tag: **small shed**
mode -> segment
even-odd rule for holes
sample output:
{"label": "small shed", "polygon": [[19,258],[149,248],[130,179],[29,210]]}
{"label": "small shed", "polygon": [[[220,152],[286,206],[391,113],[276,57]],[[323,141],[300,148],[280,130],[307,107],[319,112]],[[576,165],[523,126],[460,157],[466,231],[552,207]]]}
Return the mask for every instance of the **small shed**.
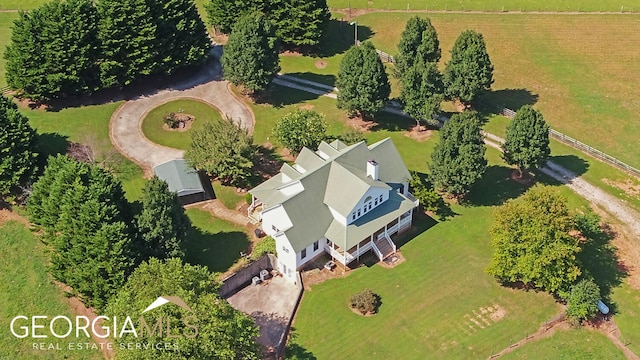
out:
{"label": "small shed", "polygon": [[184,159],[178,159],[165,162],[154,167],[154,172],[158,178],[167,182],[170,191],[177,193],[178,197],[183,204],[189,204],[201,201],[206,200],[206,193],[202,184],[199,173],[193,168],[189,167]]}

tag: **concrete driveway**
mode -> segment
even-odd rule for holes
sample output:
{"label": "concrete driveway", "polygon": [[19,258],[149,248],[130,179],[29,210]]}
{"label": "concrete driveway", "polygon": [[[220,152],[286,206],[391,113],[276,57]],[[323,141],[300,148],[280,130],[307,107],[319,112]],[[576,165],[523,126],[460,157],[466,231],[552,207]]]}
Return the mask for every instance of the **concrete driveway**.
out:
{"label": "concrete driveway", "polygon": [[211,51],[211,56],[201,72],[191,78],[182,80],[170,88],[141,95],[123,104],[112,114],[110,122],[110,139],[114,146],[124,155],[142,167],[146,174],[150,175],[154,166],[170,160],[183,158],[184,151],[155,144],[145,137],[141,128],[142,122],[147,113],[153,109],[167,102],[179,99],[193,99],[205,102],[218,109],[222,116],[229,117],[252,133],[255,120],[252,111],[229,90],[227,81],[222,80],[221,66],[219,61],[222,51],[221,46],[217,45]]}

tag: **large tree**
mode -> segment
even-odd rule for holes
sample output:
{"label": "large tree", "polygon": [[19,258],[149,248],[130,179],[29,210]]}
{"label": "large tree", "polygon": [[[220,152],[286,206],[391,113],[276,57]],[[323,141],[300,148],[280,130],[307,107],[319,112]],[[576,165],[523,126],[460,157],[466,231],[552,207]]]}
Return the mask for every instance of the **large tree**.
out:
{"label": "large tree", "polygon": [[51,260],[51,272],[54,277],[72,287],[76,293],[79,293],[86,304],[102,309],[107,301],[124,283],[128,274],[139,260],[138,255],[133,252],[134,247],[130,229],[128,207],[121,184],[110,174],[97,166],[78,162],[60,154],[57,158],[51,158],[43,176],[34,184],[32,196],[28,200],[28,209],[32,222],[43,226],[53,249]]}
{"label": "large tree", "polygon": [[269,18],[275,23],[277,35],[282,42],[289,45],[298,46],[313,46],[317,45],[324,34],[328,25],[331,15],[326,0],[271,0],[269,7]]}
{"label": "large tree", "polygon": [[97,3],[100,16],[99,35],[102,47],[102,58],[100,62],[100,75],[103,87],[122,87],[128,85],[141,76],[152,74],[157,67],[158,49],[156,45],[158,41],[156,37],[157,25],[154,21],[151,10],[145,0],[102,0]]}
{"label": "large tree", "polygon": [[429,63],[437,63],[441,56],[441,52],[436,31],[429,19],[416,16],[408,20],[398,45],[399,54],[396,58],[396,68],[400,75],[406,70],[418,62]]}
{"label": "large tree", "polygon": [[451,59],[446,65],[444,73],[445,93],[449,100],[457,100],[466,105],[468,105],[472,102],[482,93],[489,90],[493,81],[493,67],[486,49],[486,45],[482,34],[476,32],[472,30],[466,30],[459,35],[454,44],[451,54]]}
{"label": "large tree", "polygon": [[290,150],[294,154],[298,154],[303,147],[312,149],[316,149],[320,142],[326,138],[326,123],[323,115],[311,110],[297,110],[283,116],[273,129],[273,133],[280,143]]}
{"label": "large tree", "polygon": [[405,69],[401,76],[402,87],[400,98],[404,106],[404,111],[417,120],[419,126],[420,120],[424,120],[428,123],[434,125],[438,123],[438,119],[433,119],[441,112],[441,104],[444,99],[444,91],[442,77],[434,63],[425,63],[421,61]]}
{"label": "large tree", "polygon": [[440,131],[440,138],[432,154],[432,161],[430,165],[431,179],[435,187],[455,197],[464,197],[481,177],[486,169],[487,163],[485,156],[485,149],[480,129],[480,125],[477,113],[470,111],[454,114],[443,126]]}
{"label": "large tree", "polygon": [[170,191],[167,182],[154,177],[144,185],[142,200],[142,212],[136,216],[138,235],[141,239],[141,253],[144,258],[154,257],[160,259],[173,257],[184,258],[184,242],[186,241],[190,222],[178,200],[177,194]]}
{"label": "large tree", "polygon": [[576,255],[580,250],[578,237],[571,233],[575,228],[574,218],[569,211],[566,198],[550,187],[536,186],[526,192],[521,199],[511,200],[497,209],[494,215],[494,222],[491,229],[493,253],[491,262],[486,271],[502,282],[519,282],[554,293],[568,291],[581,272]]}
{"label": "large tree", "polygon": [[230,33],[233,27],[238,20],[241,17],[254,12],[264,12],[268,7],[269,0],[211,0],[204,5],[207,12],[209,22],[219,31],[226,33]]}
{"label": "large tree", "polygon": [[[159,317],[171,322],[172,343],[177,345],[175,350],[168,351],[156,348],[131,350],[116,348],[117,359],[261,359],[259,346],[256,341],[260,331],[251,319],[241,312],[232,308],[227,301],[218,297],[215,276],[202,267],[182,263],[179,259],[169,259],[163,262],[152,258],[139,266],[129,278],[126,284],[110,302],[107,313],[121,316],[128,315],[136,319],[140,316],[144,316],[146,322],[151,328]],[[153,309],[143,315],[142,311],[161,296],[178,296],[192,311],[170,304]],[[153,334],[145,333],[145,341],[155,344],[165,342],[166,334],[162,326]],[[137,342],[136,338],[130,333],[116,339],[120,342]],[[196,336],[196,329],[187,327],[185,323],[198,328]]]}
{"label": "large tree", "polygon": [[549,142],[549,127],[540,112],[534,109],[529,105],[525,105],[518,110],[513,120],[507,126],[505,142],[502,146],[504,159],[508,164],[517,166],[522,175],[530,170],[540,168],[545,164],[550,153]]}
{"label": "large tree", "polygon": [[0,196],[9,194],[11,190],[18,186],[27,182],[33,177],[37,167],[37,159],[36,134],[29,124],[27,118],[19,112],[17,106],[9,99],[0,94],[0,155]]}
{"label": "large tree", "polygon": [[207,34],[205,26],[199,15],[194,0],[153,0],[161,5],[157,7],[151,7],[154,11],[154,21],[157,25],[155,36],[157,40],[156,46],[157,50],[158,73],[170,74],[183,67],[201,63],[206,57],[211,44]]}
{"label": "large tree", "polygon": [[254,13],[243,17],[236,23],[225,47],[221,60],[225,78],[236,85],[241,85],[252,91],[261,91],[265,89],[279,70],[278,43],[273,25],[260,13]]}
{"label": "large tree", "polygon": [[21,12],[12,29],[11,42],[5,51],[7,84],[11,87],[22,91],[25,96],[38,100],[43,100],[95,91],[99,86],[97,60],[99,56],[98,33],[98,14],[91,0],[72,0],[62,1],[56,0],[45,4],[29,12]]}
{"label": "large tree", "polygon": [[372,117],[382,110],[388,100],[390,93],[390,86],[385,69],[375,50],[374,46],[370,42],[366,42],[360,46],[355,46],[348,50],[341,62],[336,82],[336,86],[339,91],[337,98],[337,104],[338,108],[345,110],[351,115],[359,113],[366,118]]}
{"label": "large tree", "polygon": [[185,154],[185,158],[191,166],[205,171],[220,178],[224,182],[236,185],[244,185],[252,174],[253,162],[256,155],[256,148],[251,137],[248,132],[230,119],[215,121],[205,123],[201,129],[194,130],[191,136],[192,141]]}

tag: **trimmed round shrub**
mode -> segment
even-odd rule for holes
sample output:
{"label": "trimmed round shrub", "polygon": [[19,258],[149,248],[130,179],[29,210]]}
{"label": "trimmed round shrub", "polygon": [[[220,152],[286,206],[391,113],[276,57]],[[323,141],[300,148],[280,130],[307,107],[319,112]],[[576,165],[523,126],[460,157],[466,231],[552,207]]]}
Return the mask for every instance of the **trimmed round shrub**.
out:
{"label": "trimmed round shrub", "polygon": [[369,288],[355,294],[350,298],[349,305],[352,309],[358,310],[362,315],[372,314],[376,313],[379,306],[379,296],[371,291]]}

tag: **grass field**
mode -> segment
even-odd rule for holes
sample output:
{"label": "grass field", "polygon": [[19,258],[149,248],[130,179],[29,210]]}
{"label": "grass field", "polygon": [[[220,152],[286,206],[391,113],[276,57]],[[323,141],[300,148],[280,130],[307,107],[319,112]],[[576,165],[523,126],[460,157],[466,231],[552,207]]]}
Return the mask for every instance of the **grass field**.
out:
{"label": "grass field", "polygon": [[510,353],[499,358],[502,359],[553,359],[580,360],[603,359],[613,360],[614,359],[626,359],[623,353],[612,344],[603,334],[593,331],[582,329],[574,329],[570,330],[562,330],[555,333],[552,337],[539,340],[523,346]]}
{"label": "grass field", "polygon": [[238,193],[235,187],[222,185],[219,181],[213,181],[212,186],[214,190],[216,198],[220,200],[227,208],[231,209],[235,209],[237,204],[244,201],[244,193]]}
{"label": "grass field", "polygon": [[[188,148],[191,142],[191,134],[194,130],[202,128],[205,123],[209,121],[217,121],[222,119],[216,109],[202,102],[191,100],[176,100],[164,104],[150,111],[143,121],[142,130],[145,136],[154,143],[174,148],[185,150]],[[181,108],[184,113],[195,117],[191,129],[184,131],[170,131],[163,129],[164,121],[164,116],[170,112],[178,113]]]}
{"label": "grass field", "polygon": [[[61,289],[53,283],[45,265],[48,261],[43,243],[21,224],[12,222],[0,227],[0,249],[3,259],[0,266],[0,321],[3,325],[0,340],[0,359],[101,359],[103,355],[99,351],[45,351],[33,349],[33,342],[57,342],[63,350],[71,344],[79,341],[92,343],[91,340],[81,338],[77,339],[73,336],[66,339],[39,339],[35,341],[31,338],[19,339],[10,334],[9,324],[14,317],[20,315],[26,316],[45,315],[51,318],[58,315],[64,315],[71,318],[75,317]],[[67,330],[62,326],[57,332],[62,334]],[[41,332],[48,333],[48,329]]]}
{"label": "grass field", "polygon": [[122,182],[129,200],[134,200],[140,198],[143,185],[142,170],[135,164],[117,152],[109,140],[109,123],[111,115],[121,102],[64,109],[55,112],[36,110],[21,107],[21,112],[29,118],[31,126],[35,128],[40,136],[42,153],[53,154],[64,152],[69,141],[89,144],[95,149],[106,154],[110,154],[117,163],[116,174]]}
{"label": "grass field", "polygon": [[[535,103],[552,127],[612,155],[633,166],[640,167],[640,149],[637,145],[636,134],[640,133],[640,123],[632,120],[640,110],[640,90],[634,84],[640,81],[640,66],[635,49],[640,46],[640,23],[636,16],[618,15],[544,15],[428,14],[438,32],[443,52],[442,66],[449,58],[449,52],[457,35],[465,29],[473,29],[483,34],[494,66],[494,92],[486,97],[489,102],[504,104],[515,109],[526,103]],[[358,24],[372,29],[374,45],[384,51],[396,54],[396,46],[407,19],[416,14],[409,13],[373,13],[357,17]]]}
{"label": "grass field", "polygon": [[186,261],[195,264],[207,266],[210,271],[215,272],[224,272],[240,258],[240,251],[248,252],[250,242],[244,228],[235,225],[213,217],[209,213],[199,209],[190,208],[186,212],[192,223],[193,227],[187,242],[187,256]]}
{"label": "grass field", "polygon": [[613,291],[612,298],[615,303],[616,311],[615,319],[621,331],[621,340],[636,354],[640,354],[640,321],[638,320],[640,316],[640,290],[631,288],[628,284],[625,284]]}
{"label": "grass field", "polygon": [[629,12],[640,10],[640,6],[629,1],[615,0],[603,0],[599,1],[587,0],[556,1],[550,0],[485,0],[481,1],[467,0],[433,0],[429,1],[419,0],[327,0],[329,7],[339,9],[345,9],[350,7],[356,9],[376,9],[409,10],[466,11],[489,11],[493,12],[508,11],[561,11],[598,12],[602,11],[609,12],[618,12],[622,11]]}

